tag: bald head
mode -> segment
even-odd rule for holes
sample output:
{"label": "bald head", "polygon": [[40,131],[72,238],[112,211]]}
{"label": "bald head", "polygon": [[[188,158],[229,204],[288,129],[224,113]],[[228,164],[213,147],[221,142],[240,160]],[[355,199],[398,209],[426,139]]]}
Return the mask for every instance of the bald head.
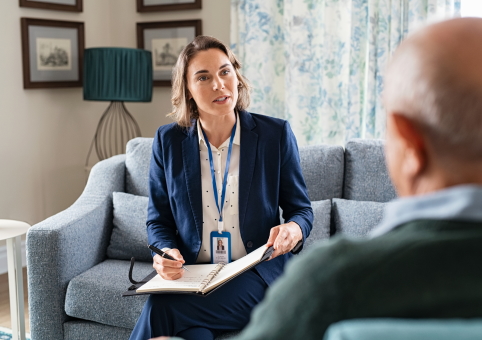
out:
{"label": "bald head", "polygon": [[396,113],[407,117],[416,123],[425,136],[433,151],[442,157],[472,159],[476,158],[482,160],[482,18],[461,18],[442,22],[427,27],[412,35],[403,42],[395,53],[390,63],[385,76],[384,104],[388,114]]}

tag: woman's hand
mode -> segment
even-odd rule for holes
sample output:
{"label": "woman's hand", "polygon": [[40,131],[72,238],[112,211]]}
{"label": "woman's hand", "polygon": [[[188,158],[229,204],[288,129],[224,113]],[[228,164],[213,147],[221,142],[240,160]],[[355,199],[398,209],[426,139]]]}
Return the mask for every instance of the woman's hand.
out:
{"label": "woman's hand", "polygon": [[171,256],[176,259],[176,261],[167,259],[160,256],[156,254],[153,258],[153,267],[156,271],[163,279],[170,280],[175,280],[181,278],[185,270],[181,268],[185,262],[183,258],[178,249],[166,249],[165,252]]}
{"label": "woman's hand", "polygon": [[274,251],[269,260],[270,260],[280,255],[282,255],[292,250],[303,237],[302,232],[300,227],[297,223],[293,222],[288,222],[290,223],[280,225],[272,228],[270,234],[267,244],[268,247],[273,245]]}

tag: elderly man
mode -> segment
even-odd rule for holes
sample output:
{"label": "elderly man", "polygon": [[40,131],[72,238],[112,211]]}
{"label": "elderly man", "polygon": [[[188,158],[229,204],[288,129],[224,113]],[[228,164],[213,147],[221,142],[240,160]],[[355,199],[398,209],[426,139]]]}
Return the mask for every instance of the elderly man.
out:
{"label": "elderly man", "polygon": [[321,339],[329,325],[343,319],[385,317],[408,318],[482,317],[482,272],[480,263],[482,256],[482,19],[465,18],[447,21],[429,26],[408,38],[397,50],[387,70],[384,99],[387,115],[386,153],[388,169],[400,197],[388,205],[383,223],[375,229],[370,239],[355,241],[340,237],[323,244],[289,264],[284,276],[269,290],[265,299],[255,310],[248,326],[235,340]]}

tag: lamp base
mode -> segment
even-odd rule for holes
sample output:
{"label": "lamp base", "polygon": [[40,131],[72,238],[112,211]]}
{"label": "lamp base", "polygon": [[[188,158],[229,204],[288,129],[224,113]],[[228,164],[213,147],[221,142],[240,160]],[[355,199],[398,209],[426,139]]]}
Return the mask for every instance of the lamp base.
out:
{"label": "lamp base", "polygon": [[140,129],[136,121],[126,108],[124,102],[112,101],[101,117],[91,144],[86,161],[86,169],[94,145],[99,160],[103,160],[118,154],[125,153],[126,144],[130,140],[141,135]]}

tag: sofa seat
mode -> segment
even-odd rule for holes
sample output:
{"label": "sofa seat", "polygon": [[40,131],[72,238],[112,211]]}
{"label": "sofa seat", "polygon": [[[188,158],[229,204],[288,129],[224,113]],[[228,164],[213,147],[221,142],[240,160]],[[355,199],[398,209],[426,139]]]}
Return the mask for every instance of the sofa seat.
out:
{"label": "sofa seat", "polygon": [[[71,280],[67,289],[65,308],[67,315],[77,319],[90,320],[88,321],[71,321],[64,324],[65,339],[86,339],[97,334],[106,334],[102,339],[109,340],[117,337],[128,338],[144,306],[147,296],[140,296],[122,297],[121,295],[131,284],[128,279],[130,261],[115,260],[109,259],[97,265]],[[133,275],[134,280],[140,280],[153,271],[152,263],[136,262]],[[232,331],[220,335],[216,340],[228,339],[240,332]]]}
{"label": "sofa seat", "polygon": [[97,323],[89,321],[76,320],[63,323],[64,340],[84,340],[88,339],[103,340],[110,340],[129,339],[132,329],[110,326]]}
{"label": "sofa seat", "polygon": [[[109,259],[95,266],[72,279],[69,284],[67,290],[65,304],[65,312],[71,317],[87,320],[106,325],[132,329],[136,322],[147,299],[147,296],[122,297],[122,293],[132,284],[128,281],[128,276],[130,261],[114,260]],[[133,275],[134,280],[140,280],[153,271],[152,263],[136,262]]]}

